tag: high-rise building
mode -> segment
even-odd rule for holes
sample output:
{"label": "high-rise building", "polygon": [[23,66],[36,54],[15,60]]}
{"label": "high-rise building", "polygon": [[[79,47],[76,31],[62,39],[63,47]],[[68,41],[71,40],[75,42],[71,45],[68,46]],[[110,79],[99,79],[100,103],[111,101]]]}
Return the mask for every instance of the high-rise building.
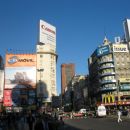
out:
{"label": "high-rise building", "polygon": [[69,83],[71,83],[72,78],[75,74],[75,65],[73,64],[62,64],[61,67],[61,93],[64,94],[65,92],[65,91],[69,85]]}
{"label": "high-rise building", "polygon": [[129,42],[130,40],[130,19],[126,19],[123,23],[124,28],[125,36],[126,41]]}
{"label": "high-rise building", "polygon": [[98,47],[97,48],[90,57],[88,61],[89,67],[89,84],[90,82],[89,92],[92,100],[92,104],[96,104],[101,103],[107,106],[118,105],[129,105],[130,103],[129,98],[130,100],[130,55],[128,47],[128,43],[127,43],[123,41],[119,41],[114,43],[110,43],[105,37],[103,45],[101,45]]}
{"label": "high-rise building", "polygon": [[37,51],[36,49],[37,61],[37,95],[40,98],[42,98],[42,102],[51,102],[52,100],[52,96],[56,96],[57,95],[56,80],[56,64],[57,60],[56,47],[56,28],[53,26],[42,20],[40,20],[40,32],[38,44],[36,45]]}

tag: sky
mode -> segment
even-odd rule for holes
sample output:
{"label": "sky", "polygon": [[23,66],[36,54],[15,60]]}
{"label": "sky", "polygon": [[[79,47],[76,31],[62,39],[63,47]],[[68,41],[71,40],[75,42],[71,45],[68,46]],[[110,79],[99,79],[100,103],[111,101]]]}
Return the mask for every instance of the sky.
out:
{"label": "sky", "polygon": [[29,50],[36,50],[36,44],[38,43],[39,27],[38,29],[39,20],[41,19],[51,24],[56,27],[56,51],[58,55],[57,68],[57,91],[59,95],[61,91],[61,64],[66,63],[66,64],[73,63],[75,64],[75,73],[78,74],[85,75],[89,74],[88,69],[88,65],[87,61],[88,59],[96,48],[103,43],[103,40],[105,36],[110,40],[108,41],[114,42],[114,38],[118,36],[123,37],[124,35],[123,22],[126,18],[130,19],[130,0],[0,0],[0,53],[5,59],[5,53],[7,49],[19,50],[23,50],[25,52]]}

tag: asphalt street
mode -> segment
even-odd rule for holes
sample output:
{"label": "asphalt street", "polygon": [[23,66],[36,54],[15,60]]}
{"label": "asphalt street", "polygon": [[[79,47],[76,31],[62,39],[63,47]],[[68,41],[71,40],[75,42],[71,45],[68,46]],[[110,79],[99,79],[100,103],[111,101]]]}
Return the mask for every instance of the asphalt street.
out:
{"label": "asphalt street", "polygon": [[115,118],[112,117],[110,118],[94,118],[78,119],[69,119],[64,121],[65,123],[64,128],[61,129],[66,130],[130,130],[130,119],[124,118],[123,117],[123,121],[119,123],[117,122],[117,118],[113,117]]}

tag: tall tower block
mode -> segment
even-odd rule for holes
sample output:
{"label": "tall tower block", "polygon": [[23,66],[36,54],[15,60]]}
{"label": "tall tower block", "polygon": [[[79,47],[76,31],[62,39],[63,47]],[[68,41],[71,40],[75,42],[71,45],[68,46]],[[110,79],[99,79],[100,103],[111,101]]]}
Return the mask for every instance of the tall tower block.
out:
{"label": "tall tower block", "polygon": [[57,95],[56,82],[56,64],[57,60],[56,47],[56,28],[48,23],[42,20],[40,20],[39,29],[40,27],[39,36],[39,40],[37,46],[36,44],[37,62],[37,96],[42,98],[42,102],[51,102],[52,100],[52,96],[56,96]]}

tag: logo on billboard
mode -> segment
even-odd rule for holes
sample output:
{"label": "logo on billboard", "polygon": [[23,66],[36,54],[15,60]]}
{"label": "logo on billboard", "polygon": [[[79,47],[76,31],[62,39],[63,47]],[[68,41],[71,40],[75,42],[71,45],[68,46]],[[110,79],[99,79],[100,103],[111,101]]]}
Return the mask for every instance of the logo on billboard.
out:
{"label": "logo on billboard", "polygon": [[110,53],[109,46],[107,45],[108,46],[103,46],[98,48],[97,51],[97,56],[102,56]]}
{"label": "logo on billboard", "polygon": [[34,62],[33,59],[29,59],[23,58],[25,59],[20,59],[16,56],[13,56],[9,58],[8,61],[9,64],[13,64],[17,62]]}
{"label": "logo on billboard", "polygon": [[41,25],[41,28],[45,30],[54,34],[55,36],[55,31],[52,30],[44,25]]}
{"label": "logo on billboard", "polygon": [[18,61],[18,57],[16,56],[12,56],[14,57],[11,57],[8,61],[9,64],[13,64],[17,62]]}
{"label": "logo on billboard", "polygon": [[40,28],[39,32],[40,36],[39,34],[39,42],[42,43],[47,44],[51,44],[55,46],[56,44],[56,28],[50,24],[42,20],[40,20],[40,23],[39,30]]}
{"label": "logo on billboard", "polygon": [[120,45],[115,44],[114,46],[113,44],[113,51],[116,52],[128,52],[128,48],[127,45],[123,44],[118,44]]}

